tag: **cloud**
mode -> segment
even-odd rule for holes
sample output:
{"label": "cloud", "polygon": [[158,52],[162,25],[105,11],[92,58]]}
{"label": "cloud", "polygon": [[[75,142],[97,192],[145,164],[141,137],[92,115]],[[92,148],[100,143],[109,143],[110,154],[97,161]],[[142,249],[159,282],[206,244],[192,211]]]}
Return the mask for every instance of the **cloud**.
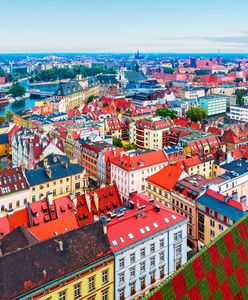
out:
{"label": "cloud", "polygon": [[239,44],[242,45],[248,45],[248,35],[244,35],[240,36],[231,36],[213,37],[207,37],[203,38],[212,41],[223,43]]}

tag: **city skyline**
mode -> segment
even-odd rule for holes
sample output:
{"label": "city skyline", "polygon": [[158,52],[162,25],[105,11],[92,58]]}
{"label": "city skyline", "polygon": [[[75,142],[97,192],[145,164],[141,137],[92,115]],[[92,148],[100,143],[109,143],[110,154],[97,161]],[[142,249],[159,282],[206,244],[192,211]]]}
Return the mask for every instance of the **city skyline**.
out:
{"label": "city skyline", "polygon": [[41,3],[25,0],[20,3],[16,1],[1,3],[0,33],[1,33],[0,53],[45,52],[58,52],[127,53],[134,52],[140,48],[142,52],[169,53],[217,53],[219,48],[222,53],[248,53],[248,28],[245,13],[248,8],[248,3],[243,0],[237,0],[235,4],[231,1],[209,1],[207,6],[202,2],[191,0],[186,3],[168,3],[158,0],[153,4],[149,1],[145,0],[139,3],[128,0],[124,2],[108,1],[102,4],[100,0],[89,2],[75,0],[70,3],[55,0],[51,3],[46,0]]}

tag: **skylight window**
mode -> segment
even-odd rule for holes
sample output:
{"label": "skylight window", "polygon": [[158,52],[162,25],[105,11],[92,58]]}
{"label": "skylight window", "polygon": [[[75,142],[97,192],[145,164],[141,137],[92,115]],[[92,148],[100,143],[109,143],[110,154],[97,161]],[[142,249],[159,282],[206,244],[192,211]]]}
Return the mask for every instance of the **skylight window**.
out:
{"label": "skylight window", "polygon": [[118,242],[115,240],[113,240],[112,243],[114,246],[118,246]]}
{"label": "skylight window", "polygon": [[150,227],[149,226],[145,226],[146,231],[149,232],[150,231]]}
{"label": "skylight window", "polygon": [[145,232],[146,231],[142,228],[140,228],[140,231],[143,235]]}
{"label": "skylight window", "polygon": [[158,228],[158,224],[155,222],[154,221],[153,226],[156,228]]}
{"label": "skylight window", "polygon": [[169,223],[169,219],[168,218],[164,218],[164,221],[167,223]]}
{"label": "skylight window", "polygon": [[171,215],[172,219],[176,220],[176,216],[173,214]]}
{"label": "skylight window", "polygon": [[123,237],[120,237],[120,240],[123,244],[125,241]]}
{"label": "skylight window", "polygon": [[134,239],[134,237],[132,233],[129,233],[128,235],[130,239]]}

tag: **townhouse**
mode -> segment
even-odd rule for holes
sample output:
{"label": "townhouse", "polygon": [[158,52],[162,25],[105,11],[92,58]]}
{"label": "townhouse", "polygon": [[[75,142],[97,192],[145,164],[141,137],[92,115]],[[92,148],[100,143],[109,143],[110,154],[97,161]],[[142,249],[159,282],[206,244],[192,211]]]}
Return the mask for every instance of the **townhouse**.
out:
{"label": "townhouse", "polygon": [[214,174],[213,169],[215,158],[212,154],[207,154],[205,155],[200,156],[202,157],[197,156],[189,157],[184,160],[183,163],[185,170],[190,176],[195,175],[201,175],[205,177],[206,179],[210,179],[213,178]]}

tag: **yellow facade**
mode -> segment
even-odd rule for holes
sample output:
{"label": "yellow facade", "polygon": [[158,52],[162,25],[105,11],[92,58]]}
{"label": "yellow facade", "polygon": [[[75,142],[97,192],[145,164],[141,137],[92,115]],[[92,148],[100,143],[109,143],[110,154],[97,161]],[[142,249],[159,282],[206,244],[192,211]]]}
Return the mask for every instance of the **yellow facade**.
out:
{"label": "yellow facade", "polygon": [[228,228],[226,225],[219,221],[215,219],[210,217],[210,216],[205,214],[204,223],[204,229],[205,227],[204,234],[204,244],[206,245],[220,235],[225,230]]}
{"label": "yellow facade", "polygon": [[190,176],[195,175],[201,175],[205,177],[207,179],[211,179],[214,177],[213,174],[213,167],[214,159],[207,161],[203,161],[200,163],[196,165],[186,168],[186,171]]}
{"label": "yellow facade", "polygon": [[30,186],[30,202],[34,202],[39,200],[43,197],[44,197],[49,193],[53,193],[53,195],[54,199],[62,197],[70,194],[71,193],[79,193],[81,194],[85,187],[84,184],[85,171],[82,172],[82,173],[70,175],[69,176],[53,180],[48,181],[41,184]]}
{"label": "yellow facade", "polygon": [[57,280],[56,282],[50,283],[48,282],[45,287],[34,293],[26,298],[21,298],[24,299],[55,300],[104,300],[102,299],[110,300],[114,300],[114,260],[112,259],[99,262],[90,268],[84,269]]}
{"label": "yellow facade", "polygon": [[31,114],[22,115],[22,116],[15,114],[14,115],[14,123],[20,126],[27,127],[25,128],[30,128],[31,126],[31,122],[29,122],[28,117],[31,117]]}
{"label": "yellow facade", "polygon": [[170,195],[168,191],[148,181],[146,188],[146,193],[152,198],[164,203],[165,205],[170,206],[170,198],[169,200]]}
{"label": "yellow facade", "polygon": [[5,143],[7,144],[0,144],[0,156],[3,156],[9,154],[9,149],[10,151],[9,147],[9,143]]}
{"label": "yellow facade", "polygon": [[68,132],[67,137],[66,135],[66,140],[64,144],[65,148],[65,152],[66,156],[70,159],[71,159],[75,158],[73,157],[74,153],[74,143],[75,141],[73,137],[72,136],[72,132]]}

